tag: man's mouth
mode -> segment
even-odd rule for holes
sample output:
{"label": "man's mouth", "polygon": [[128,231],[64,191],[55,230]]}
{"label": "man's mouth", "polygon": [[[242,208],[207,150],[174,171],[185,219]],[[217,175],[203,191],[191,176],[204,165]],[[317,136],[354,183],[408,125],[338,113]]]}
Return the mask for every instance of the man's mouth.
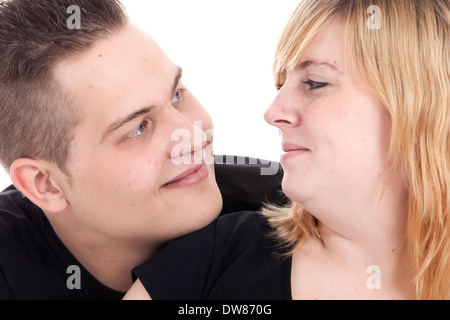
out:
{"label": "man's mouth", "polygon": [[162,186],[164,188],[180,188],[192,186],[197,184],[204,180],[209,176],[209,172],[208,167],[204,164],[199,164],[190,167],[182,172],[170,181]]}
{"label": "man's mouth", "polygon": [[290,143],[282,143],[282,148],[284,152],[280,157],[280,161],[284,161],[291,158],[305,153],[310,151],[310,150],[302,146],[297,145]]}

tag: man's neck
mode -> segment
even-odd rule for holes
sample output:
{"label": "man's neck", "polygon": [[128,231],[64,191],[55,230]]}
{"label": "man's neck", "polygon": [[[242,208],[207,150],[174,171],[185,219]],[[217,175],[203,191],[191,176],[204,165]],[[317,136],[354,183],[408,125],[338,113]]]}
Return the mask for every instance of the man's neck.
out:
{"label": "man's neck", "polygon": [[125,240],[108,237],[102,234],[98,234],[73,222],[69,223],[67,220],[53,219],[49,218],[55,232],[62,242],[72,254],[89,273],[104,285],[114,290],[121,292],[126,292],[132,286],[132,281],[131,270],[135,267],[149,259],[153,256],[159,248],[161,244],[155,244],[129,240]]}

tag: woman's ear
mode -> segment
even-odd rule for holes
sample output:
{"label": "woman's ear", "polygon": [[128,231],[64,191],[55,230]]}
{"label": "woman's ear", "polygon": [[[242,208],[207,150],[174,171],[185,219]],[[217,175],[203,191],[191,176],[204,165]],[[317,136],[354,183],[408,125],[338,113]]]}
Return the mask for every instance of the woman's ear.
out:
{"label": "woman's ear", "polygon": [[11,165],[10,172],[11,179],[16,188],[22,192],[26,197],[44,211],[55,213],[61,212],[67,208],[67,201],[64,194],[60,189],[55,181],[51,179],[50,172],[47,168],[49,165],[42,161],[33,159],[22,158],[17,160]]}

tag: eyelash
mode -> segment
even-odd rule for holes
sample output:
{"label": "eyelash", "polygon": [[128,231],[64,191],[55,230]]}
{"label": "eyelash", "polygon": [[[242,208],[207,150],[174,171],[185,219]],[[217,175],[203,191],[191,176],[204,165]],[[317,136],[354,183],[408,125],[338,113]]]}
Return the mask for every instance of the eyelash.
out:
{"label": "eyelash", "polygon": [[[148,129],[149,121],[145,120],[131,133],[125,138],[130,139],[136,139],[143,135],[146,131]],[[187,89],[180,88],[175,94],[171,101],[172,104],[175,104],[179,102],[183,99],[183,95],[186,90]],[[177,99],[178,100],[174,101],[173,100],[177,95]]]}
{"label": "eyelash", "polygon": [[127,139],[134,139],[138,138],[144,134],[148,128],[149,122],[148,120],[144,120],[134,131],[127,136]]}
{"label": "eyelash", "polygon": [[313,81],[309,79],[306,81],[302,81],[302,82],[310,87],[309,90],[311,91],[320,89],[325,87],[329,84],[325,82],[319,82]]}
{"label": "eyelash", "polygon": [[[312,91],[324,88],[325,87],[329,84],[325,82],[317,82],[310,79],[306,80],[308,81],[302,81],[302,82],[310,87],[309,90]],[[279,91],[283,87],[284,83],[282,84],[278,84],[276,85],[276,89]]]}
{"label": "eyelash", "polygon": [[[183,99],[184,95],[184,92],[187,90],[183,88],[180,88],[175,94],[171,101],[172,104],[175,104]],[[178,94],[179,94],[178,96],[178,100],[174,102],[172,102],[174,97],[177,95]]]}

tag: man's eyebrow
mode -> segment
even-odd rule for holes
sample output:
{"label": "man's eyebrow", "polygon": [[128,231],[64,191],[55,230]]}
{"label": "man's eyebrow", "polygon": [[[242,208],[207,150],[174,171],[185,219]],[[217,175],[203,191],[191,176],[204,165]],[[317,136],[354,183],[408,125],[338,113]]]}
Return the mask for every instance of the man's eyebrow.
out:
{"label": "man's eyebrow", "polygon": [[172,94],[176,92],[175,91],[182,77],[183,71],[182,73],[182,68],[180,67],[177,68],[177,73],[175,78],[174,81],[172,89]]}
{"label": "man's eyebrow", "polygon": [[152,105],[152,106],[143,108],[126,116],[115,121],[109,125],[102,136],[100,141],[101,143],[105,141],[107,137],[111,135],[112,133],[126,124],[144,114],[146,114],[150,112],[156,108],[156,106]]}
{"label": "man's eyebrow", "polygon": [[[112,133],[126,124],[131,121],[145,114],[152,112],[156,107],[154,104],[149,107],[145,107],[124,117],[117,120],[110,124],[105,131],[100,140],[100,143],[103,143]],[[178,66],[177,71],[173,84],[171,94],[174,93],[179,83],[182,76],[182,68]]]}

